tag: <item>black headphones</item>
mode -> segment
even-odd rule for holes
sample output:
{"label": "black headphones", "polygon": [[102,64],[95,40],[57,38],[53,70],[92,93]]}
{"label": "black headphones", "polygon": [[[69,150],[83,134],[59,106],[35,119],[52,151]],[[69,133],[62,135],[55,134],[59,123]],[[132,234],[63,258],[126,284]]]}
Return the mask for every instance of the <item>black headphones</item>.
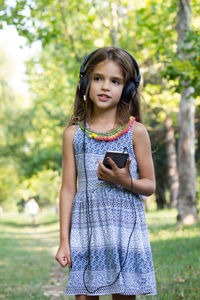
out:
{"label": "black headphones", "polygon": [[[139,67],[136,60],[126,51],[120,48],[116,48],[123,51],[129,55],[132,60],[136,70],[137,75],[135,80],[129,80],[125,85],[123,89],[121,99],[123,99],[128,102],[133,98],[139,85],[141,77]],[[86,99],[86,91],[88,84],[88,78],[86,75],[86,66],[91,57],[98,51],[103,48],[100,48],[94,51],[86,57],[82,65],[81,66],[79,76],[79,89],[82,96],[85,101]]]}

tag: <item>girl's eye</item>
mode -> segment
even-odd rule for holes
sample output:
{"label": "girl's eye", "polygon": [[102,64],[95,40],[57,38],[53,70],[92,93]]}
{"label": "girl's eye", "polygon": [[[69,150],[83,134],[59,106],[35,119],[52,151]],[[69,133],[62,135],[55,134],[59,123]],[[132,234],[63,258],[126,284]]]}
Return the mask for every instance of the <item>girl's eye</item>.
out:
{"label": "girl's eye", "polygon": [[102,80],[101,79],[101,77],[97,76],[96,75],[93,79],[96,81]]}
{"label": "girl's eye", "polygon": [[119,85],[121,83],[117,80],[112,80],[112,81],[115,85]]}

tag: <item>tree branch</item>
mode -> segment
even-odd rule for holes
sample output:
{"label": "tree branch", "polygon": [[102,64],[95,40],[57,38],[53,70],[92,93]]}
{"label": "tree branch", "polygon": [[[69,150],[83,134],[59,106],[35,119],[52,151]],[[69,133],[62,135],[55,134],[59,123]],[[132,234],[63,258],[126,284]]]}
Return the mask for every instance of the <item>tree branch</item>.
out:
{"label": "tree branch", "polygon": [[59,0],[60,5],[60,9],[62,20],[64,27],[64,34],[65,38],[69,39],[72,47],[73,52],[75,55],[76,59],[78,62],[82,62],[82,58],[77,54],[75,46],[75,42],[72,34],[69,32],[66,20],[66,16],[63,5],[64,4],[62,0]]}

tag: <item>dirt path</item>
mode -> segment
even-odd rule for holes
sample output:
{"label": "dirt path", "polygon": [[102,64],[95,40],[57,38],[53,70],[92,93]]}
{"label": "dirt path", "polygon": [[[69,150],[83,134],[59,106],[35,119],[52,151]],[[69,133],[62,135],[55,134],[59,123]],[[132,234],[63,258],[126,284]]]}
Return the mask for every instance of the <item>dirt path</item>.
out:
{"label": "dirt path", "polygon": [[[47,298],[45,299],[54,300],[69,300],[69,297],[65,295],[65,292],[67,280],[67,268],[62,268],[59,264],[55,259],[55,254],[57,250],[58,241],[57,240],[58,233],[53,231],[50,234],[48,230],[46,235],[40,233],[39,228],[38,231],[37,239],[41,239],[44,241],[45,247],[52,257],[53,267],[52,265],[52,270],[49,277],[50,278],[48,284],[44,286],[43,291],[43,295]],[[50,231],[51,227],[49,227]]]}
{"label": "dirt path", "polygon": [[50,282],[44,288],[44,295],[50,299],[51,300],[63,299],[67,300],[69,299],[65,294],[64,296],[66,285],[66,271],[59,266],[58,262],[54,261],[54,267],[51,274],[50,275]]}

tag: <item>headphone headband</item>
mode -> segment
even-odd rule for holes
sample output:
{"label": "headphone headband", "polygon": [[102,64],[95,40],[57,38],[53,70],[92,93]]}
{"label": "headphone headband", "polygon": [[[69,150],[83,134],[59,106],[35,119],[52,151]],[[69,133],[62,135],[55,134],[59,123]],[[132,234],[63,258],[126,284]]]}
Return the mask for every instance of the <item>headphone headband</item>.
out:
{"label": "headphone headband", "polygon": [[[132,80],[128,83],[128,94],[126,93],[127,87],[125,90],[122,95],[129,96],[130,96],[130,92],[132,97],[133,97],[136,91],[136,88],[138,88],[140,81],[141,77],[139,67],[137,62],[131,54],[123,49],[119,48],[116,48],[121,50],[124,52],[129,55],[130,59],[131,58],[136,70],[136,79]],[[88,62],[92,56],[102,48],[99,48],[91,53],[84,59],[83,63],[80,68],[79,79],[79,87],[80,91],[83,96],[84,97],[88,81],[87,80],[87,76],[85,76],[86,72],[86,67]]]}
{"label": "headphone headband", "polygon": [[89,60],[99,49],[96,50],[91,53],[85,58],[83,63],[80,68],[80,72],[79,79],[81,75],[84,76],[85,74],[85,70],[86,72],[85,68]]}

